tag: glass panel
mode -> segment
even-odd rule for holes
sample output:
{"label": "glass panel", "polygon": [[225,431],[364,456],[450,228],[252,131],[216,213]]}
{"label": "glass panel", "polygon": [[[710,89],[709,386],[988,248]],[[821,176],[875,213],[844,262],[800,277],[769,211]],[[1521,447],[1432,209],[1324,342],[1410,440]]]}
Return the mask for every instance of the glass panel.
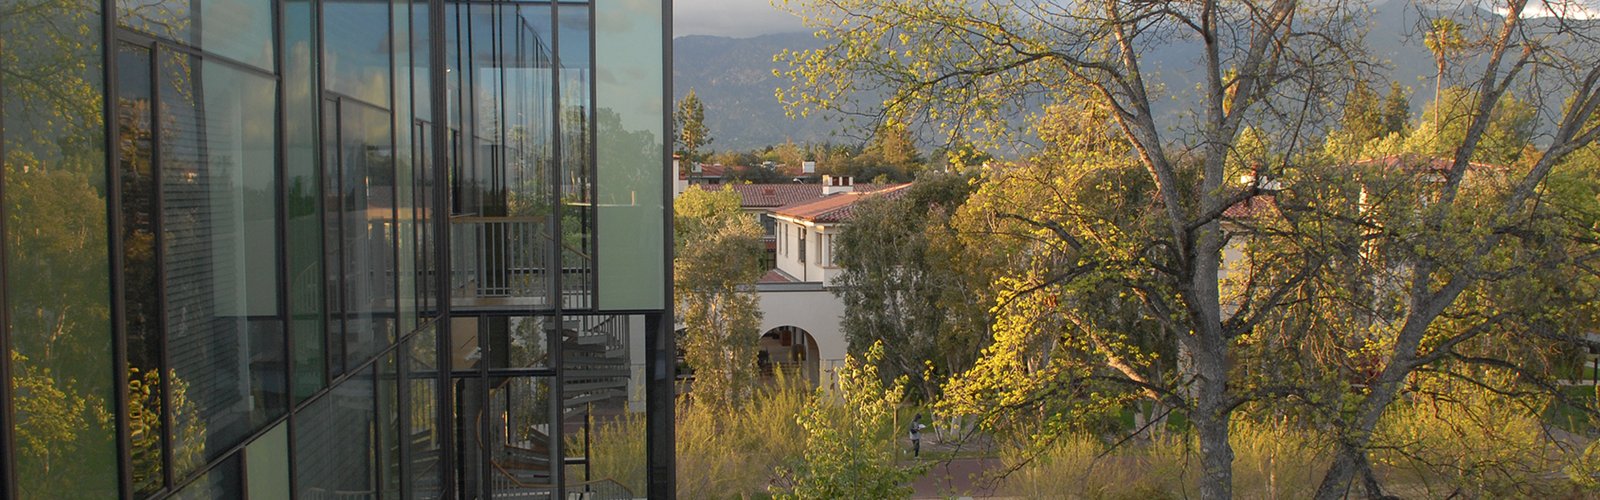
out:
{"label": "glass panel", "polygon": [[247,446],[245,450],[247,489],[249,498],[258,499],[286,499],[291,497],[289,476],[290,470],[287,423],[281,423]]}
{"label": "glass panel", "polygon": [[196,20],[191,11],[191,0],[117,0],[117,21],[119,26],[147,33],[171,40],[186,42],[191,42],[192,25]]}
{"label": "glass panel", "polygon": [[367,360],[394,340],[393,292],[394,258],[394,165],[388,112],[349,100],[341,100],[339,107],[338,167],[340,172],[339,199],[341,237],[337,242],[342,248],[341,256],[340,283],[343,289],[344,347],[346,367],[356,365]]}
{"label": "glass panel", "polygon": [[272,3],[268,0],[208,0],[201,2],[190,0],[117,0],[117,14],[119,26],[196,47],[268,71],[273,69],[272,24]]}
{"label": "glass panel", "polygon": [[375,432],[375,392],[372,369],[346,380],[297,414],[295,437],[295,465],[298,496],[302,498],[376,498],[376,468],[373,463]]}
{"label": "glass panel", "polygon": [[667,170],[663,150],[666,102],[664,97],[662,1],[656,0],[618,0],[596,3],[596,115],[599,220],[598,235],[599,308],[643,311],[665,308],[665,284],[664,183]]}
{"label": "glass panel", "polygon": [[437,176],[433,169],[434,137],[432,126],[431,75],[431,54],[428,4],[424,1],[412,1],[410,8],[412,67],[402,69],[411,75],[413,121],[409,125],[413,132],[413,183],[411,204],[414,221],[412,252],[415,260],[415,286],[417,295],[416,306],[421,314],[429,314],[436,310],[435,300],[438,295],[435,270],[436,243],[434,223],[435,211],[434,188]]}
{"label": "glass panel", "polygon": [[645,493],[644,342],[643,316],[585,316],[565,319],[570,328],[563,335],[562,375],[563,379],[564,448],[568,466],[564,479],[567,493],[582,492],[589,498],[635,498]]}
{"label": "glass panel", "polygon": [[311,0],[286,0],[284,4],[284,70],[285,96],[284,111],[286,228],[290,327],[293,336],[295,401],[302,401],[326,385],[327,341],[322,317],[324,310],[322,251],[323,224],[320,215],[322,190],[318,173],[319,100],[316,94],[317,70],[314,57],[317,52],[313,4]]}
{"label": "glass panel", "polygon": [[556,305],[551,296],[553,248],[556,242],[550,230],[554,217],[552,178],[552,131],[550,56],[545,40],[552,26],[550,5],[490,4],[450,5],[453,22],[471,25],[455,27],[467,36],[452,38],[451,58],[470,64],[468,71],[449,71],[448,99],[452,107],[451,124],[466,124],[467,130],[450,130],[450,184],[454,217],[451,222],[452,290],[459,310],[486,308],[550,309]]}
{"label": "glass panel", "polygon": [[436,344],[437,336],[434,324],[429,324],[409,340],[405,349],[406,370],[408,383],[407,438],[405,445],[408,449],[408,470],[405,476],[409,482],[411,499],[433,499],[439,497],[442,473],[440,462],[442,452],[439,441],[441,436],[437,429],[438,405],[436,358]]}
{"label": "glass panel", "polygon": [[416,180],[413,135],[415,127],[411,126],[414,119],[411,71],[413,60],[411,36],[410,0],[393,0],[393,55],[395,63],[394,135],[395,181],[393,185],[396,238],[392,241],[398,259],[393,277],[398,281],[394,306],[397,316],[397,328],[399,332],[412,332],[417,324],[416,305],[417,295],[416,284],[415,213],[414,209]]}
{"label": "glass panel", "polygon": [[325,78],[327,89],[342,93],[387,108],[390,102],[390,39],[391,31],[388,0],[331,0],[323,2],[323,66],[327,71]]}
{"label": "glass panel", "polygon": [[399,400],[399,377],[397,359],[397,351],[391,351],[375,363],[374,367],[377,371],[376,413],[377,459],[381,485],[380,498],[398,498],[401,476],[401,447],[403,442],[399,439],[402,424]]}
{"label": "glass panel", "polygon": [[593,156],[593,112],[589,5],[576,4],[559,6],[559,29],[557,45],[559,49],[560,145],[560,175],[562,271],[561,292],[565,308],[591,308],[594,216],[591,196]]}
{"label": "glass panel", "polygon": [[550,438],[554,431],[548,379],[532,377],[516,377],[496,381],[489,398],[489,442],[493,443],[491,450],[491,482],[496,497],[543,498],[552,492],[554,484],[552,465],[556,459],[557,448]]}
{"label": "glass panel", "polygon": [[165,487],[162,452],[165,429],[162,410],[161,296],[156,249],[156,183],[152,169],[155,138],[151,120],[153,99],[149,49],[121,44],[118,51],[119,83],[118,120],[121,197],[121,221],[124,314],[123,325],[126,338],[129,380],[127,391],[129,410],[130,467],[135,495],[143,498]]}
{"label": "glass panel", "polygon": [[169,498],[173,500],[231,500],[241,498],[242,494],[241,475],[240,466],[241,462],[239,453],[230,456],[200,477],[191,482]]}
{"label": "glass panel", "polygon": [[273,71],[272,0],[205,0],[200,3],[201,19],[196,21],[200,31],[200,46],[205,50],[268,71]]}
{"label": "glass panel", "polygon": [[162,51],[160,58],[160,194],[166,330],[171,370],[167,391],[173,417],[171,465],[180,477],[239,442],[241,438],[287,409],[282,323],[277,319],[278,303],[275,179],[276,140],[272,119],[276,111],[276,81],[211,61]]}
{"label": "glass panel", "polygon": [[18,498],[58,498],[65,492],[84,498],[116,498],[118,461],[110,413],[117,385],[113,381],[110,269],[107,234],[106,165],[103,109],[101,3],[92,1],[0,2],[0,38],[5,48],[0,60],[0,139],[3,143],[3,200],[5,268],[0,273],[7,289],[3,305],[12,345],[0,347],[11,363],[11,379],[0,382],[14,404],[12,426]]}
{"label": "glass panel", "polygon": [[321,138],[322,152],[321,173],[323,238],[321,242],[323,269],[323,293],[326,315],[324,348],[328,357],[327,367],[329,380],[342,374],[346,371],[345,340],[346,335],[344,298],[345,272],[341,256],[344,229],[343,202],[344,183],[340,150],[340,118],[341,107],[336,99],[324,100],[322,105]]}
{"label": "glass panel", "polygon": [[533,369],[549,367],[549,331],[554,328],[552,320],[541,316],[496,316],[482,317],[458,317],[452,319],[452,369],[457,370],[476,370],[483,358],[489,358],[488,369]]}

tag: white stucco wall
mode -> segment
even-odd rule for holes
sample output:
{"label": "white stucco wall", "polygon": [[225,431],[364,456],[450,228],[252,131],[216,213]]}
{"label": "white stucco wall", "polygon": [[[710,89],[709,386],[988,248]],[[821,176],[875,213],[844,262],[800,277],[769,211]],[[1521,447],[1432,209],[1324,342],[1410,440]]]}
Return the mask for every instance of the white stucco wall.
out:
{"label": "white stucco wall", "polygon": [[841,326],[844,304],[832,292],[816,284],[759,285],[758,292],[763,316],[761,329],[763,333],[780,326],[792,326],[800,328],[810,334],[818,349],[818,370],[823,387],[834,387],[835,369],[842,365],[848,347]]}
{"label": "white stucco wall", "polygon": [[[821,283],[832,286],[843,271],[833,265],[833,240],[842,228],[837,225],[814,225],[777,217],[776,222],[777,253],[776,257],[778,269],[801,281]],[[800,262],[799,235],[805,233],[806,257],[805,262]]]}

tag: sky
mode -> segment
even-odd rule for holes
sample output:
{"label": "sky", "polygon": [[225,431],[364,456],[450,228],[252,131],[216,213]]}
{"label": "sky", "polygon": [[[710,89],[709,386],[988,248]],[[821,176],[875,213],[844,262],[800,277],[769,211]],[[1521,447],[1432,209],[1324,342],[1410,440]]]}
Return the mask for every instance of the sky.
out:
{"label": "sky", "polygon": [[699,35],[712,35],[742,38],[766,34],[805,31],[799,19],[772,6],[769,0],[675,0],[674,5],[674,36]]}

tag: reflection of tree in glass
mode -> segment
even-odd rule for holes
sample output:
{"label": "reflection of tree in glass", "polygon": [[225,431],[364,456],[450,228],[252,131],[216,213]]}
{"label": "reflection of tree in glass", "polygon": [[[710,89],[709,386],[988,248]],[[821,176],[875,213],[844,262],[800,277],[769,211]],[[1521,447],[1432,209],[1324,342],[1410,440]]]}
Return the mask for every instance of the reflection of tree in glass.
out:
{"label": "reflection of tree in glass", "polygon": [[[32,148],[19,147],[8,126],[6,164],[7,270],[12,338],[13,386],[19,491],[24,498],[45,498],[68,487],[92,497],[97,492],[115,495],[113,430],[109,416],[112,385],[106,367],[110,365],[110,337],[105,254],[104,196],[85,171],[93,170],[90,155],[98,148],[37,148],[43,154],[35,155]],[[83,144],[92,139],[65,133],[54,138],[62,145]]]}
{"label": "reflection of tree in glass", "polygon": [[[85,491],[80,480],[94,478],[76,465],[83,451],[110,444],[104,440],[112,430],[111,418],[104,400],[95,396],[80,393],[74,381],[61,379],[58,372],[40,366],[14,350],[11,355],[14,366],[13,386],[18,422],[15,429],[19,467],[20,492],[24,498],[43,498],[51,492],[72,491]],[[108,493],[115,490],[100,490]]]}
{"label": "reflection of tree in glass", "polygon": [[[162,483],[161,422],[160,375],[155,371],[142,372],[136,367],[129,367],[128,419],[133,480],[137,488],[143,491],[148,489],[145,484],[158,489]],[[205,444],[202,438],[206,432],[205,423],[200,418],[195,404],[187,398],[188,384],[169,370],[169,399],[173,406],[173,421],[182,429],[172,434],[179,440],[172,443],[172,468],[179,471],[194,470],[204,459]]]}

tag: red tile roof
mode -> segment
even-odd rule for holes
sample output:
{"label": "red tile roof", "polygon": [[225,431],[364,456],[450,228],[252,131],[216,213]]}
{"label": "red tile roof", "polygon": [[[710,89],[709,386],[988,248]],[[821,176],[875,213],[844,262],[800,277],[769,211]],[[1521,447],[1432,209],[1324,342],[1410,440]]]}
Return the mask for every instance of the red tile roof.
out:
{"label": "red tile roof", "polygon": [[[1454,163],[1454,158],[1432,157],[1406,154],[1408,155],[1393,155],[1375,158],[1354,162],[1351,166],[1378,166],[1419,171],[1424,170],[1440,173],[1448,172]],[[1503,170],[1503,167],[1477,162],[1468,162],[1469,170]]]}
{"label": "red tile roof", "polygon": [[799,280],[792,277],[781,271],[776,269],[770,270],[758,280],[758,283],[790,283],[799,282]]}
{"label": "red tile roof", "polygon": [[707,164],[701,163],[701,172],[693,172],[693,164],[680,164],[678,176],[680,180],[687,180],[692,176],[696,176],[702,178],[720,178],[724,176],[728,168],[720,164]]}
{"label": "red tile roof", "polygon": [[867,197],[880,195],[897,198],[905,194],[910,184],[894,184],[870,191],[862,191],[858,185],[856,191],[837,194],[815,200],[789,205],[773,210],[775,214],[805,221],[829,223],[848,220],[853,214],[853,207],[859,201]]}
{"label": "red tile roof", "polygon": [[1246,199],[1227,208],[1223,211],[1223,217],[1236,219],[1243,218],[1250,218],[1266,214],[1272,208],[1276,201],[1274,195],[1258,195]]}
{"label": "red tile roof", "polygon": [[818,198],[822,196],[822,186],[818,184],[732,184],[733,189],[741,196],[741,205],[745,208],[773,208]]}
{"label": "red tile roof", "polygon": [[[805,184],[785,183],[783,184],[727,184],[720,186],[713,186],[705,189],[722,189],[724,185],[730,187],[741,196],[741,207],[747,209],[770,209],[823,198],[823,186],[819,184]],[[870,192],[896,185],[870,184],[855,184],[853,192]],[[699,189],[699,185],[689,187],[689,189]]]}

